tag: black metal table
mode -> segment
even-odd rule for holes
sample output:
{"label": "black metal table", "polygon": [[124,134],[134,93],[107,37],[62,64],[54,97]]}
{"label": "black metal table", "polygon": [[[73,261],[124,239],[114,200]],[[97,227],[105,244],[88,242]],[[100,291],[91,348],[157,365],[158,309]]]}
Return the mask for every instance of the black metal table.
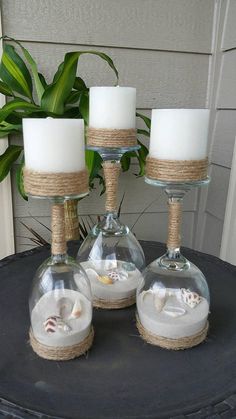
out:
{"label": "black metal table", "polygon": [[[46,361],[37,357],[32,351],[28,343],[29,316],[28,311],[28,297],[30,284],[35,270],[49,254],[49,248],[41,248],[35,250],[15,255],[0,261],[0,417],[39,418],[114,419],[187,418],[191,419],[204,418],[236,418],[236,268],[211,256],[185,249],[182,252],[205,273],[210,288],[211,298],[210,332],[207,341],[200,346],[184,351],[168,351],[146,344],[138,335],[135,325],[135,308],[113,311],[94,310],[95,339],[94,344],[87,357],[65,362]],[[142,242],[148,263],[164,252],[164,245],[152,242]],[[74,254],[78,246],[74,242],[70,246],[70,253]]]}

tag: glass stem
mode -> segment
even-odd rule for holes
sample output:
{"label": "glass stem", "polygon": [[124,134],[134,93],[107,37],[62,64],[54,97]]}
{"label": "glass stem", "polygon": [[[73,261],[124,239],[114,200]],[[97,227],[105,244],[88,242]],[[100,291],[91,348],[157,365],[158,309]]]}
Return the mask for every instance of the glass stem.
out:
{"label": "glass stem", "polygon": [[180,252],[181,240],[181,231],[182,213],[183,197],[179,196],[169,195],[168,198],[168,206],[169,212],[168,227],[167,250],[169,257],[175,259]]}
{"label": "glass stem", "polygon": [[51,211],[51,223],[52,239],[51,252],[53,257],[56,258],[60,259],[60,261],[62,261],[61,259],[66,256],[67,248],[65,234],[65,221],[64,206],[63,202],[56,202],[52,204]]}
{"label": "glass stem", "polygon": [[106,189],[106,199],[105,208],[107,213],[116,213],[117,215],[117,209],[118,205],[117,200],[118,184],[120,172],[121,167],[120,160],[105,160],[102,165],[103,167],[105,181]]}

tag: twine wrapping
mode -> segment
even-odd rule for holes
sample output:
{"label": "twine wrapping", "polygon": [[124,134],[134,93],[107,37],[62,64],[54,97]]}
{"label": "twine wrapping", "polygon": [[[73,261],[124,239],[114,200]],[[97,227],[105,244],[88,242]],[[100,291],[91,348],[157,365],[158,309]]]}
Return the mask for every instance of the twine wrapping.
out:
{"label": "twine wrapping", "polygon": [[116,211],[117,209],[117,199],[118,181],[121,168],[121,166],[119,162],[104,161],[102,165],[104,173],[106,189],[106,202],[105,207],[106,211],[111,212]]}
{"label": "twine wrapping", "polygon": [[158,346],[165,349],[174,350],[181,350],[194,347],[198,345],[205,340],[208,332],[209,326],[208,320],[203,329],[199,332],[191,336],[175,339],[167,338],[153,334],[144,328],[137,315],[136,320],[136,324],[139,332],[141,336],[147,343]]}
{"label": "twine wrapping", "polygon": [[168,231],[167,248],[170,249],[175,249],[180,247],[181,241],[180,229],[181,225],[182,211],[182,201],[176,202],[169,201],[168,203],[169,211]]}
{"label": "twine wrapping", "polygon": [[61,197],[70,196],[74,196],[82,194],[88,192],[88,173],[87,169],[78,172],[64,173],[50,173],[38,172],[34,171],[24,168],[24,185],[26,193],[34,196],[51,197],[57,196]]}
{"label": "twine wrapping", "polygon": [[42,358],[49,360],[60,361],[73,359],[80,356],[84,354],[89,350],[92,345],[94,337],[94,331],[92,326],[89,335],[81,342],[77,344],[71,346],[63,347],[54,347],[45,345],[40,343],[35,337],[31,328],[29,332],[31,346],[35,353]]}
{"label": "twine wrapping", "polygon": [[137,145],[136,129],[107,129],[87,127],[87,145],[91,146],[100,147],[112,148],[129,147]]}
{"label": "twine wrapping", "polygon": [[65,226],[64,205],[62,204],[53,204],[51,210],[51,222],[52,238],[51,251],[52,255],[60,255],[65,254],[67,249],[66,245],[65,230]]}
{"label": "twine wrapping", "polygon": [[147,157],[146,164],[146,176],[149,178],[162,181],[178,181],[182,182],[203,180],[207,178],[208,158],[200,160],[170,160],[158,159],[150,157]]}
{"label": "twine wrapping", "polygon": [[108,309],[119,309],[128,307],[133,305],[136,301],[136,295],[134,295],[127,298],[116,300],[93,299],[93,305],[95,308]]}
{"label": "twine wrapping", "polygon": [[65,227],[66,241],[74,240],[78,240],[80,238],[79,219],[77,210],[78,202],[77,200],[68,200],[64,202],[65,216]]}

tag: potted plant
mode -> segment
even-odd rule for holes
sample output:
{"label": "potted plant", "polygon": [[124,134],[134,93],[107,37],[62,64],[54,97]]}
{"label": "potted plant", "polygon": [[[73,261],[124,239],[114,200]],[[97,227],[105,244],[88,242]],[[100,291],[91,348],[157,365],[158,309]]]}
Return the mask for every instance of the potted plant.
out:
{"label": "potted plant", "polygon": [[[111,58],[102,52],[96,51],[78,51],[66,53],[63,61],[59,66],[51,82],[48,83],[44,75],[39,72],[35,61],[27,49],[14,39],[4,36],[4,41],[12,41],[4,44],[3,52],[0,65],[0,92],[8,97],[8,101],[0,110],[0,138],[16,133],[22,133],[22,118],[43,118],[50,116],[57,118],[83,118],[86,125],[88,121],[89,101],[89,90],[82,78],[77,75],[78,61],[81,55],[88,54],[96,55],[105,60],[115,75],[118,83],[118,72]],[[17,171],[16,178],[19,191],[24,199],[27,199],[23,185],[23,170],[24,160],[23,145],[10,145],[0,157],[0,182],[6,177],[16,160],[20,158],[20,163]],[[78,239],[79,233],[77,207],[77,201],[69,201],[65,204],[67,239]],[[94,180],[98,179],[104,193],[104,180],[100,173],[101,167],[101,159],[98,153],[86,150],[86,160],[90,177],[90,187],[94,188]],[[138,159],[140,170],[138,175],[143,175],[146,157],[148,150],[139,140],[141,147],[137,153],[126,153],[122,160],[122,169],[125,171],[129,170],[132,157]],[[145,122],[146,128],[138,131],[139,134],[149,136],[150,130],[150,119],[140,114],[136,114]],[[12,42],[16,45],[21,55],[17,51]]]}

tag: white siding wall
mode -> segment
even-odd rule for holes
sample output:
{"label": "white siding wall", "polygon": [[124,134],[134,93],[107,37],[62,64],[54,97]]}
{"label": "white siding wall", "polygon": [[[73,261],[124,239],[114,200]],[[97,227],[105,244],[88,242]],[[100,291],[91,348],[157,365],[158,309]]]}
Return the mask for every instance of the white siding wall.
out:
{"label": "white siding wall", "polygon": [[[3,33],[21,41],[29,50],[39,64],[39,69],[50,79],[67,51],[91,48],[101,50],[112,56],[119,70],[121,84],[138,87],[138,107],[149,116],[152,107],[207,107],[209,102],[209,89],[208,81],[212,79],[212,41],[213,25],[216,20],[216,5],[218,1],[210,0],[31,0],[2,0]],[[166,241],[167,213],[166,199],[163,193],[145,184],[143,179],[138,179],[131,173],[137,173],[137,167],[134,163],[131,171],[121,176],[119,196],[125,192],[122,219],[131,226],[143,210],[157,198],[135,225],[134,231],[139,239]],[[193,247],[200,246],[204,241],[204,249],[211,253],[218,253],[214,241],[206,244],[202,229],[202,220],[205,216],[205,192],[193,191],[187,196],[184,206],[183,244]],[[35,222],[31,216],[37,217],[41,222],[49,225],[49,206],[44,202],[32,201],[28,204],[21,199],[13,181],[14,191],[14,213],[17,251],[26,249],[26,240],[19,236],[27,235],[20,221],[32,226],[47,237],[46,231]],[[113,83],[114,78],[111,72],[101,60],[87,56],[82,58],[79,64],[79,72],[89,85],[105,85]],[[80,214],[103,214],[104,198],[100,198],[98,189],[80,203]],[[216,190],[220,170],[217,166],[212,169],[213,176],[212,189]],[[219,202],[219,209],[211,216],[212,220],[207,224],[209,229],[212,222],[224,216]],[[228,180],[226,166],[224,173],[225,190]],[[224,151],[230,161],[230,138],[228,142],[229,151]],[[218,150],[222,149],[220,135],[218,134]],[[11,141],[21,141],[14,137]],[[212,155],[218,154],[216,148]]]}
{"label": "white siding wall", "polygon": [[215,254],[219,256],[220,250],[227,195],[236,130],[236,27],[236,0],[223,0],[218,2],[218,21],[215,28],[214,67],[211,80],[210,79],[212,93],[210,100],[210,105],[213,110],[212,116],[211,133],[211,174],[212,180],[202,206],[204,213],[204,217],[202,217],[203,234],[199,243],[199,247],[206,252]]}

